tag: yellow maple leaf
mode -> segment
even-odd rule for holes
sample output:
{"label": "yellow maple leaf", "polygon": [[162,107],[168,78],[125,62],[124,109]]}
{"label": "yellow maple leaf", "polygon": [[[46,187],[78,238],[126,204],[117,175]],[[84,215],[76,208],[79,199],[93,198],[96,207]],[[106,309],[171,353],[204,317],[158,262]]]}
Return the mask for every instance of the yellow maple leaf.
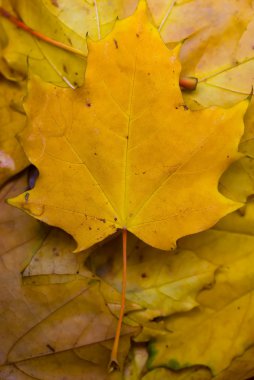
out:
{"label": "yellow maple leaf", "polygon": [[23,146],[31,162],[39,168],[40,177],[34,189],[9,202],[20,207],[39,219],[62,228],[74,236],[78,244],[78,250],[86,248],[112,234],[118,229],[127,229],[149,244],[162,249],[171,249],[179,237],[205,229],[212,225],[225,214],[237,208],[239,204],[224,198],[217,190],[218,179],[227,166],[238,157],[237,146],[243,131],[242,117],[247,107],[247,100],[229,109],[213,108],[192,112],[184,105],[178,83],[180,68],[176,50],[169,51],[162,41],[156,28],[149,22],[145,2],[141,2],[137,12],[131,17],[117,23],[114,31],[100,42],[89,42],[89,54],[85,85],[75,91],[59,88],[42,82],[37,78],[32,78],[29,85],[29,94],[25,106],[28,117],[29,126],[23,135]]}

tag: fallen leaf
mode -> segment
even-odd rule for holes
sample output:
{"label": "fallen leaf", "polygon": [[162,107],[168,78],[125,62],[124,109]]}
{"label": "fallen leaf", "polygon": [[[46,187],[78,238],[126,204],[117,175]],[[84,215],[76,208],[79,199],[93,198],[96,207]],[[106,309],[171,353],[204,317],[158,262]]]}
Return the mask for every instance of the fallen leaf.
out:
{"label": "fallen leaf", "polygon": [[[122,376],[120,372],[116,372],[112,374],[108,374],[107,359],[111,349],[111,341],[106,341],[99,344],[92,344],[88,346],[51,354],[35,357],[28,360],[20,361],[11,365],[0,367],[0,376],[6,380],[41,380],[57,380],[61,379],[72,380],[122,380]],[[130,336],[128,335],[122,338],[120,342],[119,353],[120,363],[122,364],[128,352]]]}
{"label": "fallen leaf", "polygon": [[[83,58],[58,48],[48,43],[41,41],[12,24],[8,19],[1,17],[0,21],[8,39],[8,43],[1,53],[10,68],[16,72],[23,75],[23,79],[27,74],[28,66],[30,71],[38,75],[47,81],[62,86],[75,86],[79,85],[83,82],[85,66]],[[86,41],[84,36],[82,37],[66,26],[53,14],[49,10],[42,1],[14,1],[10,4],[10,0],[2,0],[2,6],[13,14],[18,14],[25,22],[29,26],[47,36],[74,47],[82,51],[86,52]]]}
{"label": "fallen leaf", "polygon": [[[196,296],[202,288],[213,282],[214,271],[216,267],[205,260],[201,260],[192,252],[186,250],[182,250],[173,252],[165,252],[148,246],[133,236],[129,237],[127,254],[128,262],[128,277],[126,293],[126,299],[135,304],[139,305],[141,310],[132,311],[130,317],[137,321],[145,323],[150,320],[182,311],[187,311],[197,306]],[[115,288],[120,292],[122,278],[121,239],[115,239],[115,240],[94,251],[88,260],[89,266],[95,274]]]}
{"label": "fallen leaf", "polygon": [[[148,0],[152,14],[164,41],[168,44],[184,41],[181,51],[181,61],[183,64],[183,75],[194,75],[201,79],[209,77],[236,64],[246,58],[247,52],[251,52],[253,58],[253,50],[250,49],[250,42],[247,50],[247,44],[244,39],[251,41],[251,32],[247,27],[253,23],[253,9],[248,0],[242,0],[240,5],[237,0],[223,0],[219,2],[212,0],[195,0],[190,2],[162,0],[159,2],[152,0]],[[245,49],[240,48],[244,43]]]}
{"label": "fallen leaf", "polygon": [[[102,283],[95,276],[90,273],[90,277],[76,275],[61,275],[22,277],[22,273],[35,253],[44,245],[44,250],[52,248],[52,244],[57,242],[56,251],[64,248],[56,240],[57,233],[48,235],[48,228],[36,220],[4,203],[6,197],[13,195],[26,187],[26,175],[16,181],[9,182],[1,191],[0,243],[1,261],[0,270],[1,274],[0,299],[1,306],[0,327],[1,342],[0,353],[0,378],[9,379],[14,376],[15,380],[27,378],[59,379],[64,372],[68,379],[74,379],[76,374],[83,373],[85,379],[107,378],[107,366],[112,346],[117,320],[107,306],[100,290]],[[120,364],[122,367],[128,351],[130,336],[138,328],[125,325],[120,342]],[[62,231],[62,239],[71,247],[73,243],[68,236],[64,238]],[[60,361],[65,359],[65,366],[59,366]],[[117,297],[118,303],[121,297],[118,293]],[[113,292],[111,297],[115,299]]]}
{"label": "fallen leaf", "polygon": [[145,2],[141,2],[139,9],[133,16],[117,23],[113,32],[100,42],[90,42],[85,86],[74,91],[58,88],[34,78],[30,81],[28,98],[25,106],[30,126],[23,135],[23,145],[30,161],[38,167],[40,175],[34,190],[28,192],[27,201],[23,194],[10,202],[49,224],[58,226],[72,235],[78,243],[78,250],[84,249],[112,234],[120,228],[125,228],[149,244],[161,249],[169,249],[175,246],[175,241],[181,236],[208,228],[224,215],[240,206],[222,196],[217,189],[217,182],[223,171],[238,157],[237,146],[243,130],[242,118],[247,106],[247,100],[230,109],[213,108],[195,112],[188,110],[184,104],[178,83],[180,67],[176,51],[169,51],[163,44],[157,31],[148,20]]}
{"label": "fallen leaf", "polygon": [[44,0],[45,7],[47,7],[50,11],[54,15],[71,29],[83,37],[87,34],[94,40],[100,39],[106,36],[112,29],[117,18],[121,19],[133,13],[139,0],[97,0],[89,2],[85,2],[81,0],[60,0],[56,1]]}
{"label": "fallen leaf", "polygon": [[24,84],[20,83],[13,83],[2,78],[0,78],[0,130],[1,134],[0,141],[0,186],[9,178],[24,169],[29,163],[20,144],[16,138],[16,136],[25,126],[25,122],[26,118],[22,109],[22,99],[24,95]]}
{"label": "fallen leaf", "polygon": [[[199,257],[208,261],[217,266],[214,285],[200,293],[196,299],[200,306],[190,312],[177,314],[169,318],[165,323],[165,329],[169,332],[154,337],[156,341],[150,345],[149,367],[152,368],[163,365],[175,370],[197,365],[204,365],[210,368],[214,376],[218,375],[229,367],[233,359],[242,355],[253,343],[253,322],[254,314],[253,293],[253,281],[254,275],[252,262],[254,258],[253,252],[254,242],[254,236],[231,229],[230,225],[234,227],[235,213],[226,217],[227,227],[224,231],[222,226],[211,230],[182,239],[179,243],[182,248],[194,251]],[[142,341],[142,337],[137,338]]]}
{"label": "fallen leaf", "polygon": [[[204,1],[196,0],[190,2],[162,0],[158,1],[148,0],[148,4],[156,24],[164,40],[170,47],[181,41],[180,59],[182,64],[182,75],[198,77],[199,83],[196,91],[184,93],[184,98],[188,106],[195,107],[195,101],[204,107],[217,106],[228,107],[238,103],[251,93],[254,82],[253,77],[254,54],[253,47],[253,8],[247,0],[243,0],[240,4],[237,0],[224,0],[220,1],[208,0]],[[240,150],[254,157],[253,143],[254,139],[253,126],[253,100],[246,116],[246,129],[240,145]]]}

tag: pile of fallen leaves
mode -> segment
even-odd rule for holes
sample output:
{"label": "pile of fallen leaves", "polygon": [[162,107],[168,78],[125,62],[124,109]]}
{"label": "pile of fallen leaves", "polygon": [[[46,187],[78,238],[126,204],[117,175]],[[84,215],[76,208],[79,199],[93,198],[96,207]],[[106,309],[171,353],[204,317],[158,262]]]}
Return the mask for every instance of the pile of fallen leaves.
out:
{"label": "pile of fallen leaves", "polygon": [[[0,380],[104,380],[245,380],[254,377],[254,135],[254,102],[251,94],[254,81],[254,52],[253,45],[254,9],[249,1],[225,0],[153,0],[141,1],[136,11],[138,0],[89,1],[70,0],[0,0],[0,183],[1,187],[0,262]],[[125,310],[118,351],[119,371],[108,372],[108,366],[119,316],[122,286],[122,231],[127,231],[127,281]],[[196,90],[180,90],[179,79],[182,86],[198,77]]]}

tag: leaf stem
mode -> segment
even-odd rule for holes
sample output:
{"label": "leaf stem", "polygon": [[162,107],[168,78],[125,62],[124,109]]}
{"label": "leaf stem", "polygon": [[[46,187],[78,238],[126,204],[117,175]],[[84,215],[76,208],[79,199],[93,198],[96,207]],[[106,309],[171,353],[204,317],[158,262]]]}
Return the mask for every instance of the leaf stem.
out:
{"label": "leaf stem", "polygon": [[122,282],[121,304],[121,305],[118,322],[115,337],[110,360],[109,367],[109,371],[118,370],[119,368],[117,357],[119,343],[121,328],[123,320],[125,304],[126,290],[127,267],[127,229],[124,228],[122,231],[122,244],[123,250],[122,248],[123,260]]}
{"label": "leaf stem", "polygon": [[198,82],[198,79],[194,77],[183,77],[179,79],[179,84],[183,89],[188,90],[195,90],[197,86]]}
{"label": "leaf stem", "polygon": [[0,16],[1,16],[7,19],[13,24],[20,28],[24,31],[32,35],[45,42],[65,50],[81,56],[86,57],[85,53],[80,50],[73,47],[69,45],[67,45],[59,41],[54,40],[49,37],[44,35],[37,31],[31,28],[25,24],[20,20],[6,10],[2,7],[0,7]]}

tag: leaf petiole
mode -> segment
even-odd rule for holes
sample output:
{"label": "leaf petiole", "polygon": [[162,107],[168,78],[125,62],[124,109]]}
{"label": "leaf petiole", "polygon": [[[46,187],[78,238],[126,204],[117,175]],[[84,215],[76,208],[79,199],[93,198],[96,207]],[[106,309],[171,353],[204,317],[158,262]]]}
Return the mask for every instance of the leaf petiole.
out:
{"label": "leaf petiole", "polygon": [[121,303],[121,305],[118,322],[115,337],[110,360],[109,367],[109,371],[119,370],[119,366],[117,358],[118,349],[120,336],[124,313],[125,304],[126,290],[127,268],[127,229],[124,228],[122,231],[122,245],[123,261],[122,282]]}
{"label": "leaf petiole", "polygon": [[67,45],[59,41],[54,40],[49,37],[44,35],[37,31],[31,28],[25,24],[19,19],[10,13],[2,7],[0,7],[0,16],[1,16],[7,19],[13,24],[24,31],[36,37],[41,40],[62,49],[81,56],[85,58],[86,56],[84,52],[69,45]]}

